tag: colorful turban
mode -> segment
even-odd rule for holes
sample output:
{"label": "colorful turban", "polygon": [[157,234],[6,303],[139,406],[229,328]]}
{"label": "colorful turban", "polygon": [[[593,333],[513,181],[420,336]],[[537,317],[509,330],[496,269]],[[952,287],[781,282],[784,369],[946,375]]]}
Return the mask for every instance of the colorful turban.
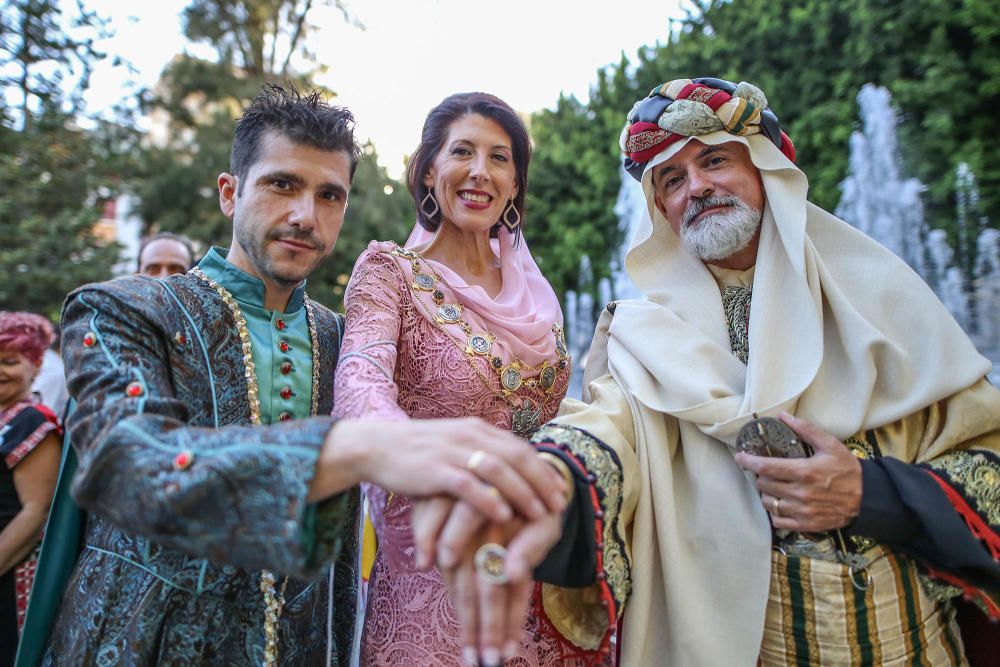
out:
{"label": "colorful turban", "polygon": [[777,117],[767,107],[767,101],[762,91],[753,85],[743,81],[738,85],[717,78],[675,79],[653,89],[648,96],[638,101],[629,113],[619,143],[624,154],[624,167],[635,179],[641,181],[643,171],[649,160],[672,144],[684,138],[722,131],[741,136],[761,133],[777,146],[785,156],[794,162],[795,151],[791,141],[780,128]]}

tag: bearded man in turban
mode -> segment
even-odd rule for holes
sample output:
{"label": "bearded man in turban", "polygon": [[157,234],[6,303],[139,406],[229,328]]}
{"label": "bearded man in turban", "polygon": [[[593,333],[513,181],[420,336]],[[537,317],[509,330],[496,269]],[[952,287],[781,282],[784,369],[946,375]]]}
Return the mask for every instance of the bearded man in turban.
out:
{"label": "bearded man in turban", "polygon": [[621,664],[686,666],[963,664],[966,659],[951,600],[963,593],[996,619],[1000,609],[1000,392],[985,379],[990,367],[931,291],[899,258],[849,225],[806,201],[807,177],[794,165],[794,150],[758,87],[708,78],[672,81],[655,89],[631,109],[622,139],[625,169],[644,187],[650,216],[626,258],[626,269],[646,298],[610,304],[600,320],[587,365],[585,401],[566,401],[561,416],[538,432],[532,442],[561,459],[575,480],[574,499],[566,513],[562,539],[536,573],[545,581],[541,601],[554,628],[588,650],[603,646],[621,618]]}

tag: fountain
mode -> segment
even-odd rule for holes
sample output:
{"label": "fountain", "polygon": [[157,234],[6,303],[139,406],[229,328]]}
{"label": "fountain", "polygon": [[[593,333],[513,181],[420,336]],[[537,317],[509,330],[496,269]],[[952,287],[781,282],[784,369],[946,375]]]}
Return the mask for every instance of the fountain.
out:
{"label": "fountain", "polygon": [[850,143],[849,176],[841,183],[842,199],[834,213],[887,247],[905,261],[928,283],[982,353],[995,361],[991,379],[996,385],[1000,379],[1000,231],[988,228],[988,220],[979,212],[979,197],[975,177],[967,164],[961,162],[956,169],[956,213],[957,245],[952,247],[944,230],[930,230],[925,222],[920,195],[925,188],[918,180],[902,178],[897,143],[897,116],[887,89],[866,83],[857,96],[862,127],[851,135]]}

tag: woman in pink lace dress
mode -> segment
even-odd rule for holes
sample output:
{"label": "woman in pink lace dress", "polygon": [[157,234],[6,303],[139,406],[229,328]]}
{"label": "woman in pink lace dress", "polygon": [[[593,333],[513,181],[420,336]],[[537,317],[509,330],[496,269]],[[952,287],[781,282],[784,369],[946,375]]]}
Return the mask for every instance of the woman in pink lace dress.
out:
{"label": "woman in pink lace dress", "polygon": [[[554,415],[566,391],[570,370],[557,298],[530,255],[521,236],[530,142],[523,124],[507,104],[489,94],[475,93],[450,96],[428,114],[420,146],[410,162],[407,182],[418,206],[417,225],[405,249],[393,243],[372,242],[358,260],[345,297],[347,325],[335,387],[336,417],[421,418],[479,417],[492,424],[526,436]],[[465,665],[458,620],[439,570],[419,571],[414,566],[409,500],[369,487],[368,496],[380,545],[371,577],[360,659],[362,665]],[[522,666],[593,664],[595,656],[566,643],[533,604],[518,653],[503,664]]]}

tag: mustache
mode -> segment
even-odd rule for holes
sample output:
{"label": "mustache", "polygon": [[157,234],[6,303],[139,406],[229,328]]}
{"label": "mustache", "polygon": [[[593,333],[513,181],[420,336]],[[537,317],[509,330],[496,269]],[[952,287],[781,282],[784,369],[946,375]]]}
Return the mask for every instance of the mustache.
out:
{"label": "mustache", "polygon": [[287,240],[317,248],[321,246],[320,242],[311,231],[294,228],[285,230],[273,230],[267,234],[268,240]]}
{"label": "mustache", "polygon": [[696,217],[706,210],[717,207],[727,206],[739,209],[745,209],[750,207],[743,200],[735,196],[729,196],[713,195],[708,197],[700,199],[695,199],[690,205],[685,212],[682,219],[682,226],[686,227],[690,225]]}

